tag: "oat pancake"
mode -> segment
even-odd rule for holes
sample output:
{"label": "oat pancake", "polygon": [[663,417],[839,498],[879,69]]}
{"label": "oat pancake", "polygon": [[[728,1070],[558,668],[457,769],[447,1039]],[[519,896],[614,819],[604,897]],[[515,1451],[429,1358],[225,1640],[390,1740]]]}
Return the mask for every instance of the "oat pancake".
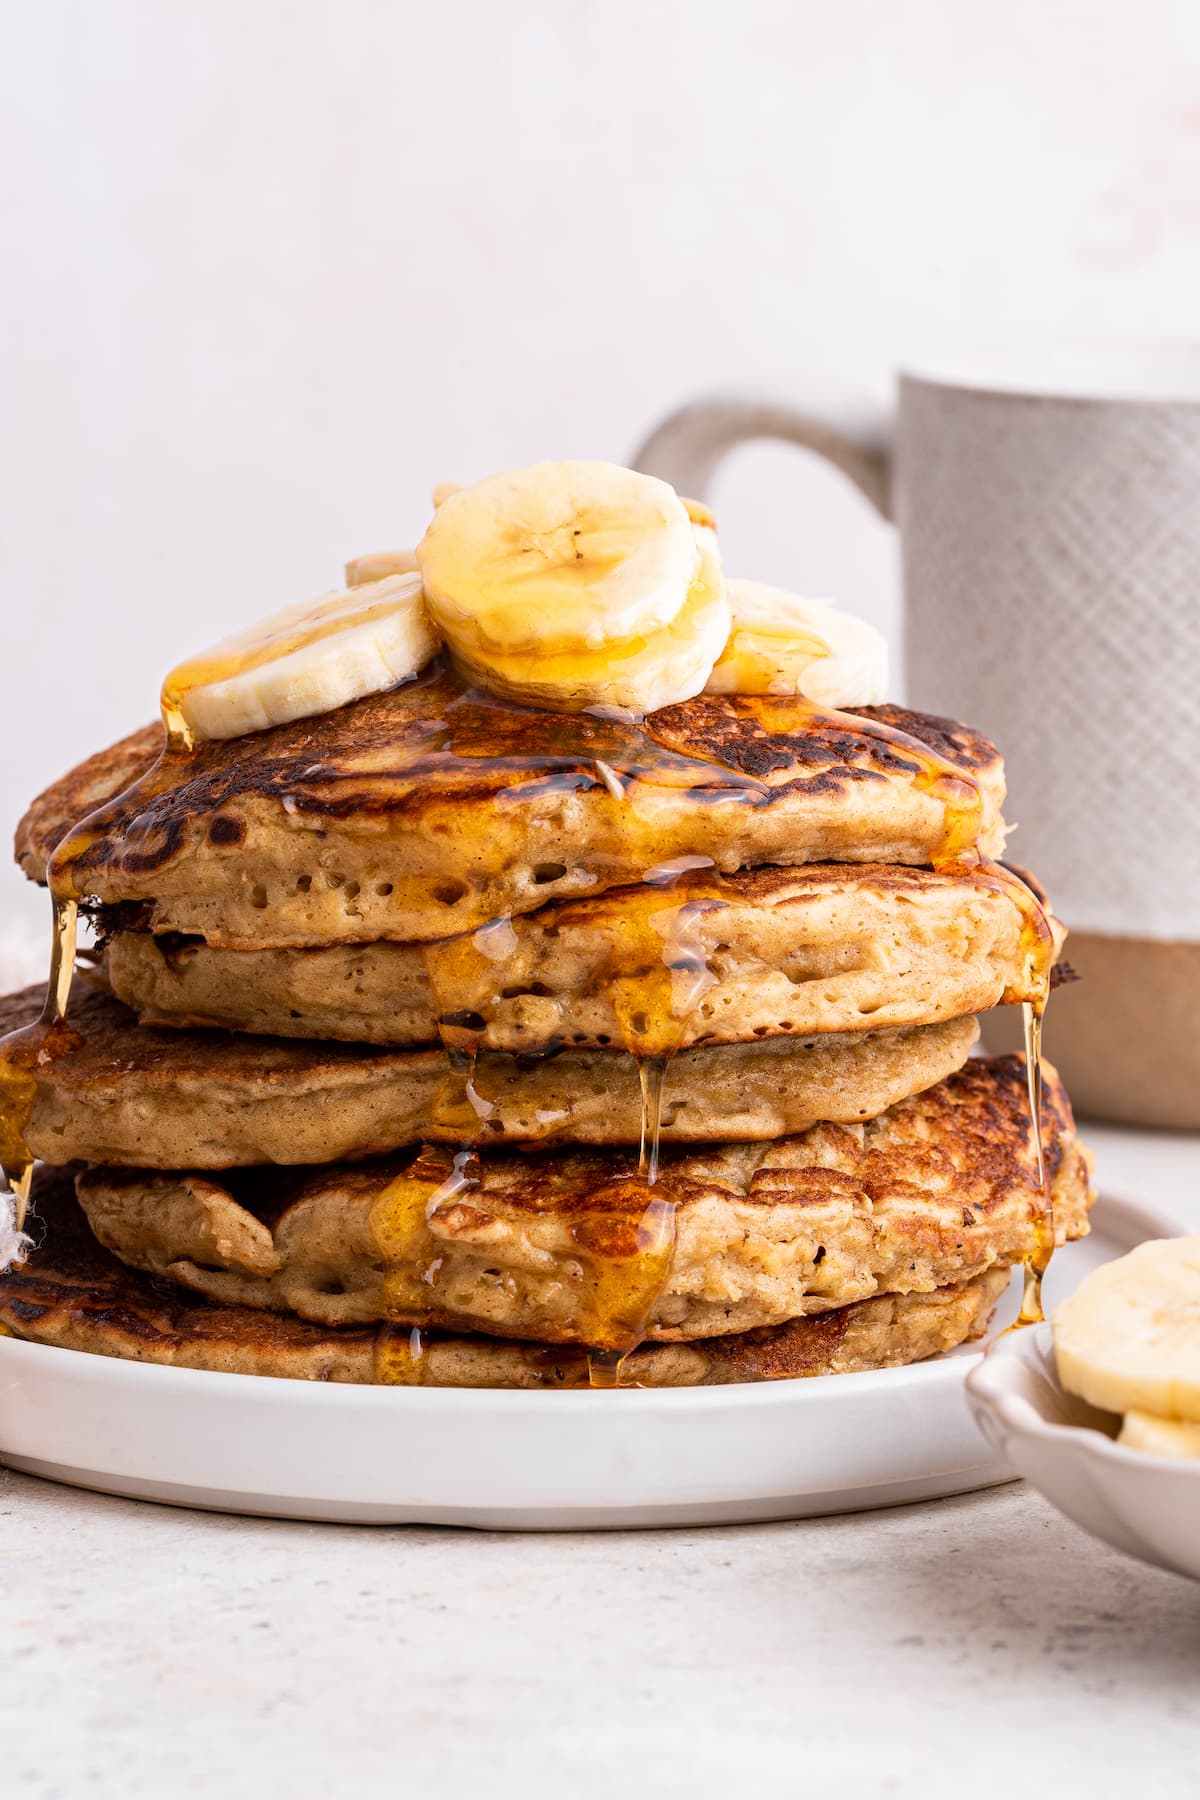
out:
{"label": "oat pancake", "polygon": [[[764,1326],[889,1292],[928,1291],[963,1281],[1032,1252],[1038,1193],[1021,1058],[978,1062],[863,1125],[822,1125],[774,1143],[667,1152],[655,1188],[635,1180],[636,1153],[554,1150],[538,1155],[485,1151],[457,1186],[449,1153],[429,1150],[408,1161],[304,1172],[253,1170],[231,1178],[98,1168],[79,1177],[79,1196],[98,1238],[128,1262],[221,1302],[283,1310],[323,1324],[357,1324],[386,1319],[555,1342],[590,1342],[596,1289],[612,1259],[628,1264],[643,1211],[652,1196],[674,1206],[674,1239],[644,1335],[659,1340],[702,1338]],[[1086,1232],[1091,1160],[1076,1139],[1062,1083],[1047,1069],[1043,1129],[1060,1242]],[[386,1251],[389,1192],[402,1194],[412,1220],[402,1263]],[[395,1274],[407,1278],[399,1299]]]}
{"label": "oat pancake", "polygon": [[[57,1166],[76,1160],[162,1168],[224,1168],[265,1163],[305,1164],[364,1158],[420,1142],[528,1143],[558,1139],[605,1144],[638,1143],[641,1130],[641,1097],[635,1061],[625,1051],[569,1047],[549,1057],[522,1059],[489,1052],[478,1057],[470,1095],[444,1049],[385,1049],[139,1026],[132,1011],[79,982],[72,997],[66,1040],[34,1068],[38,1092],[25,1136],[34,1155]],[[804,1129],[820,1118],[863,1120],[961,1066],[977,1036],[976,1020],[969,1017],[911,1029],[768,1039],[682,1051],[667,1073],[662,1120],[664,1142],[764,1138]],[[0,999],[0,1035],[38,1019],[43,989]]]}
{"label": "oat pancake", "polygon": [[[113,992],[147,1023],[213,1026],[273,1035],[399,1045],[436,1043],[439,1021],[467,1019],[487,1049],[532,1053],[564,1043],[603,1047],[631,1043],[630,1018],[641,1006],[653,1021],[631,1039],[644,1049],[657,1027],[669,1041],[661,1046],[740,1042],[765,1035],[847,1031],[927,1024],[1037,997],[1037,969],[1020,908],[1010,894],[968,871],[940,873],[897,865],[824,865],[795,870],[761,869],[658,888],[616,889],[584,900],[556,902],[497,927],[427,946],[383,942],[306,950],[228,951],[191,939],[118,932],[108,943],[104,972]],[[671,969],[680,966],[682,995],[676,996]]]}
{"label": "oat pancake", "polygon": [[[327,1328],[275,1313],[217,1305],[124,1266],[94,1241],[71,1194],[69,1176],[42,1169],[35,1182],[34,1203],[41,1241],[26,1265],[0,1274],[0,1329],[32,1342],[144,1362],[236,1373],[355,1383],[375,1382],[377,1330],[363,1327]],[[633,1352],[624,1365],[623,1384],[649,1386],[689,1386],[805,1377],[900,1365],[944,1351],[983,1332],[1009,1277],[999,1266],[969,1281],[929,1293],[880,1297],[771,1329],[682,1344],[651,1344]],[[412,1371],[424,1386],[558,1388],[587,1385],[586,1358],[575,1349],[484,1337],[429,1334]]]}
{"label": "oat pancake", "polygon": [[[162,758],[162,728],[151,726],[72,772],[36,801],[17,831],[17,859],[38,880],[56,843],[108,792],[140,774],[141,788],[102,807],[73,871],[78,891],[104,904],[133,906],[149,929],[197,935],[224,947],[263,948],[439,938],[564,897],[639,882],[647,869],[685,854],[703,855],[725,873],[747,866],[835,861],[927,864],[965,836],[991,856],[1002,852],[1003,765],[994,747],[977,733],[952,722],[888,706],[824,715],[800,699],[702,696],[653,714],[641,725],[506,705],[465,688],[437,661],[415,681],[322,716]],[[969,783],[930,766],[930,751],[977,784]]]}

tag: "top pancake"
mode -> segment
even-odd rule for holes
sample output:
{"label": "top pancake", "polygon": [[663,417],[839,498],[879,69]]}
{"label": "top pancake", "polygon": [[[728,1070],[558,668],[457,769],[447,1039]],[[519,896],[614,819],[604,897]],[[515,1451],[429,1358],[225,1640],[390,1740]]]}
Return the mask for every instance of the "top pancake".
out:
{"label": "top pancake", "polygon": [[16,856],[31,878],[44,881],[49,856],[67,832],[97,807],[72,863],[77,892],[108,907],[135,903],[136,922],[156,932],[179,931],[230,949],[377,941],[430,941],[560,898],[642,881],[646,871],[683,855],[709,858],[719,870],[828,861],[930,864],[966,841],[991,856],[1003,850],[1003,763],[992,744],[964,726],[889,706],[826,714],[795,697],[700,696],[635,724],[508,705],[465,686],[438,661],[415,681],[332,712],[234,741],[164,753],[161,726],[146,727],[63,778],[36,801],[17,830]]}

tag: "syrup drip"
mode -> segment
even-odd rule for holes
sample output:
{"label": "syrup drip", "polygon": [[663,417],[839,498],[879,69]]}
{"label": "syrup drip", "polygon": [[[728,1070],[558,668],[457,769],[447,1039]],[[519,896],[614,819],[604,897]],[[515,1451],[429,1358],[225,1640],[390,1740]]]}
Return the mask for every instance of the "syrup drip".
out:
{"label": "syrup drip", "polygon": [[472,1150],[457,1151],[446,1168],[446,1156],[426,1149],[414,1164],[380,1190],[371,1207],[368,1225],[383,1262],[386,1323],[375,1336],[375,1380],[396,1385],[420,1385],[423,1379],[425,1341],[421,1328],[409,1324],[414,1314],[428,1313],[442,1261],[430,1223],[440,1208],[479,1184],[478,1160]]}
{"label": "syrup drip", "polygon": [[[434,942],[425,947],[425,964],[433,991],[440,1038],[450,1066],[432,1104],[433,1121],[460,1138],[447,1173],[441,1153],[426,1149],[415,1166],[389,1183],[373,1202],[368,1223],[383,1264],[385,1321],[375,1336],[374,1379],[381,1384],[412,1386],[423,1384],[426,1368],[426,1342],[422,1328],[408,1323],[414,1313],[429,1312],[442,1262],[431,1226],[438,1209],[481,1181],[476,1139],[496,1107],[476,1087],[478,1056],[487,1024],[480,1014],[459,1007],[451,1012],[444,1003],[446,994],[466,991],[451,985],[478,975],[478,963],[490,964],[487,950],[474,942],[481,937],[497,959],[508,953],[509,943],[492,927],[460,940]],[[515,945],[515,936],[508,926],[508,939]]]}
{"label": "syrup drip", "polygon": [[658,1180],[663,1094],[668,1062],[666,1056],[640,1057],[637,1064],[641,1096],[641,1122],[638,1175],[652,1187]]}
{"label": "syrup drip", "polygon": [[46,873],[52,908],[51,951],[44,1006],[40,1017],[33,1025],[11,1032],[0,1040],[0,1190],[13,1193],[16,1228],[23,1229],[31,1191],[35,1159],[26,1139],[37,1098],[38,1074],[57,1056],[79,1044],[78,1035],[69,1029],[66,1020],[77,958],[79,904],[86,896],[77,879],[79,862],[119,810],[142,795],[151,795],[171,782],[161,774],[166,752],[136,781],[73,828],[54,850]]}
{"label": "syrup drip", "polygon": [[1031,1126],[1039,1188],[1034,1249],[1025,1260],[1024,1296],[1018,1325],[1042,1321],[1041,1284],[1055,1247],[1053,1201],[1047,1181],[1040,1106],[1042,1022],[1049,996],[1055,942],[1049,921],[1038,899],[1020,877],[976,848],[983,821],[984,797],[978,780],[907,734],[874,720],[863,720],[852,714],[812,711],[812,721],[882,741],[914,763],[913,787],[939,801],[944,808],[945,828],[942,844],[933,860],[934,869],[968,875],[976,884],[1005,895],[1017,905],[1022,917],[1021,939],[1027,982],[1034,988],[1034,999],[1024,1002],[1027,1079]]}
{"label": "syrup drip", "polygon": [[1006,895],[1018,907],[1022,918],[1021,941],[1027,981],[1034,991],[1032,1000],[1024,1002],[1026,1067],[1031,1128],[1040,1196],[1034,1222],[1035,1248],[1025,1260],[1023,1301],[1017,1325],[1042,1322],[1041,1286],[1055,1246],[1055,1223],[1052,1197],[1047,1179],[1041,1115],[1041,1053],[1042,1023],[1049,995],[1054,951],[1053,933],[1043,907],[1028,886],[1011,870],[983,855],[977,847],[983,821],[984,797],[978,780],[907,734],[874,720],[863,720],[852,714],[812,711],[811,721],[880,740],[914,763],[913,786],[943,804],[945,821],[944,839],[932,863],[935,869],[967,874],[976,884]]}
{"label": "syrup drip", "polygon": [[38,1071],[78,1039],[64,1024],[75,964],[78,908],[76,900],[54,893],[50,967],[42,1015],[36,1023],[7,1035],[0,1043],[0,1179],[12,1195],[16,1230],[23,1230],[32,1186],[35,1159],[25,1138],[37,1099]]}
{"label": "syrup drip", "polygon": [[1024,1261],[1022,1305],[1013,1329],[1043,1322],[1042,1283],[1056,1246],[1056,1227],[1052,1194],[1046,1165],[1042,1113],[1042,1032],[1054,957],[1054,936],[1046,912],[1031,889],[1012,871],[985,857],[959,863],[977,884],[1006,895],[1020,909],[1022,920],[1020,944],[1027,980],[1034,996],[1022,1002],[1027,1092],[1039,1198],[1034,1217],[1034,1247]]}
{"label": "syrup drip", "polygon": [[590,1277],[579,1322],[579,1335],[587,1347],[589,1385],[613,1389],[620,1385],[623,1359],[644,1340],[650,1320],[668,1278],[675,1241],[676,1205],[671,1199],[657,1196],[650,1181],[640,1175],[619,1180],[573,1221],[571,1235],[585,1262]]}
{"label": "syrup drip", "polygon": [[424,1385],[426,1369],[426,1336],[420,1327],[407,1328],[385,1323],[377,1333],[374,1350],[376,1380],[381,1383],[411,1387]]}
{"label": "syrup drip", "polygon": [[1035,1247],[1024,1263],[1024,1283],[1020,1310],[1012,1330],[1043,1322],[1045,1317],[1042,1296],[1042,1283],[1057,1244],[1053,1200],[1047,1177],[1041,1126],[1042,1077],[1041,1072],[1041,1043],[1044,1001],[1040,1007],[1030,1002],[1023,1003],[1026,1067],[1030,1113],[1035,1122],[1034,1136],[1040,1203],[1034,1223]]}

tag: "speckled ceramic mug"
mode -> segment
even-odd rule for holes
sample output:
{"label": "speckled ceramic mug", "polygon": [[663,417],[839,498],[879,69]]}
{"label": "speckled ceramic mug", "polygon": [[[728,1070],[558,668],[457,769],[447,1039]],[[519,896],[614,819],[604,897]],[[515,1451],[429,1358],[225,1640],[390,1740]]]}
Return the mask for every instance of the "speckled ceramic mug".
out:
{"label": "speckled ceramic mug", "polygon": [[[808,448],[838,466],[900,531],[903,563],[906,697],[912,706],[964,717],[999,742],[1008,766],[1013,857],[1035,869],[1073,933],[1068,955],[1085,982],[1057,996],[1046,1036],[1081,1109],[1142,1123],[1200,1126],[1200,625],[1200,344],[1076,343],[1008,347],[905,368],[890,412],[800,390],[703,396],[665,420],[642,446],[636,464],[704,500],[722,460],[746,439],[776,438]],[[990,1042],[1003,1041],[1006,1021],[999,1015],[987,1024]]]}

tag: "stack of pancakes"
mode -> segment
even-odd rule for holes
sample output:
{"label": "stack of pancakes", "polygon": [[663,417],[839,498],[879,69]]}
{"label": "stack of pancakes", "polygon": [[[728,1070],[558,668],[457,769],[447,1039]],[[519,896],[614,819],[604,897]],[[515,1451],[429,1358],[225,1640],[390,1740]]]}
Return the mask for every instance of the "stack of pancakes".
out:
{"label": "stack of pancakes", "polygon": [[[885,1366],[943,1351],[982,1331],[1014,1265],[1034,1251],[1042,1200],[1023,1060],[969,1061],[981,1009],[1035,999],[1045,972],[1018,884],[986,862],[1003,848],[1003,768],[996,749],[969,728],[888,706],[824,715],[800,699],[699,696],[635,724],[507,704],[470,689],[439,659],[413,682],[321,716],[185,752],[148,727],[79,768],[37,800],[18,831],[17,856],[30,877],[85,895],[101,948],[75,987],[66,1027],[37,1027],[41,990],[0,1001],[0,1029],[44,1031],[21,1124],[40,1169],[32,1198],[38,1249],[0,1279],[0,1322],[26,1338],[159,1362],[321,1379],[508,1386],[737,1381]],[[1086,1231],[1090,1168],[1057,1077],[1046,1071],[1041,1128],[1058,1241]]]}

